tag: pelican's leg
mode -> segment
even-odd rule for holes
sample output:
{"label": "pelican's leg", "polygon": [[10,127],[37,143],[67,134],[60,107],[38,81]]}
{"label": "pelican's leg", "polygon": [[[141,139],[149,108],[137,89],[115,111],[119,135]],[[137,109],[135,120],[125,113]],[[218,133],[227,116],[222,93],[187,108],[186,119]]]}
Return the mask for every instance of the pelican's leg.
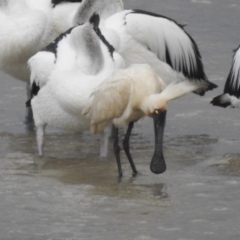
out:
{"label": "pelican's leg", "polygon": [[100,134],[100,157],[106,157],[107,155],[108,147],[109,133],[109,129],[108,127],[104,129]]}
{"label": "pelican's leg", "polygon": [[134,122],[130,122],[128,126],[128,128],[123,141],[123,147],[128,159],[132,169],[134,175],[137,174],[137,171],[131,155],[129,148],[129,142],[131,134],[134,124]]}
{"label": "pelican's leg", "polygon": [[[28,124],[32,124],[33,122],[33,116],[32,109],[31,107],[27,107],[26,110],[26,123]],[[27,100],[31,99],[31,90],[30,83],[27,83],[26,88],[27,96]]]}
{"label": "pelican's leg", "polygon": [[117,163],[119,175],[119,177],[122,177],[122,171],[120,157],[120,148],[118,142],[119,138],[118,140],[118,133],[119,129],[114,126],[114,143],[113,148],[114,146],[114,151]]}
{"label": "pelican's leg", "polygon": [[153,114],[154,125],[155,137],[155,149],[154,154],[151,161],[150,168],[153,173],[158,174],[163,173],[166,169],[166,165],[163,153],[163,136],[165,124],[167,110],[155,110]]}
{"label": "pelican's leg", "polygon": [[47,125],[41,125],[37,127],[37,142],[39,154],[41,156],[43,156],[44,139],[45,131],[45,126]]}

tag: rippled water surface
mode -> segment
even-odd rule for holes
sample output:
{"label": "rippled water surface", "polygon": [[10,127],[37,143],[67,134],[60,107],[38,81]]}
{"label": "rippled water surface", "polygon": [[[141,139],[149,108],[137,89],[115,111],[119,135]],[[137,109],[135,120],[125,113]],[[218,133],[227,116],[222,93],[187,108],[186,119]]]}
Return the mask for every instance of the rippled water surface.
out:
{"label": "rippled water surface", "polygon": [[213,107],[209,103],[212,98],[221,92],[231,64],[232,50],[239,45],[240,3],[236,0],[172,0],[162,1],[156,0],[142,1],[142,0],[125,1],[126,7],[143,9],[160,13],[187,25],[185,29],[193,36],[199,46],[207,74],[210,80],[219,85],[218,89],[207,93],[205,97],[201,98],[192,94],[169,104],[164,143],[164,151],[168,170],[162,175],[153,175],[148,168],[153,151],[153,125],[151,119],[145,119],[136,124],[131,141],[131,149],[139,174],[134,178],[124,154],[121,155],[124,175],[122,179],[118,179],[116,165],[111,142],[108,157],[99,160],[99,139],[88,132],[80,133],[67,133],[48,127],[45,145],[45,158],[38,157],[34,131],[24,123],[25,113],[25,84],[0,73],[0,228],[0,239],[7,240],[114,240],[236,240],[240,239],[239,225],[240,221],[240,112],[235,109],[224,109]]}

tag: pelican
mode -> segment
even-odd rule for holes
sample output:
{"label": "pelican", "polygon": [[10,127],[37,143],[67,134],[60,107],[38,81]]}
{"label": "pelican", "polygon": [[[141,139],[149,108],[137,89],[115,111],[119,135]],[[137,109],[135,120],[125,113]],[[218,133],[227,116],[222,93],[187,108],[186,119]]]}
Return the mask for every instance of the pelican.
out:
{"label": "pelican", "polygon": [[[72,10],[73,4],[69,4],[63,3],[59,4],[59,0],[54,1],[54,8],[58,2],[58,8],[54,12],[54,22],[62,21],[60,16],[64,15],[69,16],[69,21],[64,21],[57,26],[63,27],[66,23],[70,21],[72,23],[59,30],[60,34],[48,45],[39,51],[33,56],[29,59],[28,64],[31,73],[30,77],[31,89],[34,91],[33,89],[44,86],[49,79],[49,76],[54,68],[56,63],[56,59],[58,54],[57,50],[59,47],[59,42],[68,34],[72,31],[72,27],[76,26],[80,24],[79,21],[82,17],[85,19],[87,14],[89,17],[87,21],[91,18],[94,12],[97,12],[100,17],[108,16],[120,11],[123,9],[123,2],[120,0],[106,0],[102,1],[82,0],[80,5],[77,10],[71,14],[66,14],[67,6]],[[31,95],[34,95],[33,91]],[[64,14],[62,13],[64,10]],[[58,27],[55,28],[58,29]]]}
{"label": "pelican", "polygon": [[1,0],[0,3],[0,70],[22,81],[29,81],[29,72],[27,66],[27,60],[39,50],[48,44],[49,39],[51,39],[51,31],[52,27],[51,20],[51,2],[48,0],[36,1],[17,0],[19,1],[11,0]]}
{"label": "pelican", "polygon": [[[17,79],[27,83],[27,97],[30,98],[30,88],[29,84],[30,76],[30,72],[28,68],[27,62],[29,58],[42,49],[57,37],[63,30],[65,31],[74,24],[70,16],[75,14],[81,0],[76,1],[68,0],[0,0],[0,70]],[[26,117],[28,122],[32,120],[32,114],[30,109],[28,109]],[[61,21],[58,20],[61,16]]]}
{"label": "pelican", "polygon": [[[78,19],[84,6],[86,6],[87,0],[16,0],[0,0],[0,70],[20,80],[27,82],[30,80],[30,72],[27,64],[27,60],[50,43],[62,33],[74,26],[78,25]],[[114,2],[117,2],[117,7],[120,7],[117,0],[105,0],[101,4],[102,8],[109,4],[109,14],[111,15],[116,11],[114,7]],[[92,11],[102,12],[100,6],[98,4],[91,6]]]}
{"label": "pelican", "polygon": [[211,102],[214,106],[224,107],[225,108],[229,106],[240,108],[240,98],[239,100],[240,94],[240,45],[234,52],[231,69],[226,81],[223,94],[220,95],[215,97]]}
{"label": "pelican", "polygon": [[[89,107],[83,110],[83,115],[85,115],[92,120],[90,128],[92,133],[95,134],[100,132],[107,126],[112,123],[118,128],[128,124],[129,126],[123,142],[123,146],[129,161],[132,168],[133,174],[138,173],[129,150],[129,140],[133,126],[133,123],[145,116],[153,117],[154,121],[155,137],[155,151],[150,166],[151,172],[158,174],[163,173],[166,169],[166,165],[162,149],[163,134],[167,109],[167,103],[171,100],[175,99],[193,91],[201,89],[201,83],[196,84],[187,80],[179,82],[175,78],[175,81],[167,85],[162,77],[157,74],[148,64],[133,64],[127,68],[118,70],[117,70],[107,79],[100,84],[92,94],[94,98]],[[122,177],[122,172],[119,152],[120,154],[120,149],[118,145],[118,137],[116,135],[114,145],[115,155],[117,160],[119,176]]]}
{"label": "pelican", "polygon": [[[206,91],[211,90],[217,87],[214,83],[209,82],[205,73],[200,53],[197,45],[193,38],[184,30],[184,26],[179,24],[174,20],[161,15],[141,10],[122,10],[112,14],[107,12],[101,16],[100,28],[102,33],[119,54],[121,54],[128,66],[134,63],[147,63],[160,75],[166,74],[164,78],[169,84],[172,80],[169,71],[173,70],[172,74],[177,75],[177,78],[181,81],[186,79],[197,84],[201,83],[202,87],[195,92],[200,95],[204,95]],[[78,23],[81,24],[87,21],[91,16],[92,11],[86,8],[79,9]],[[94,5],[97,0],[88,0],[88,5]],[[165,67],[167,63],[169,67]],[[96,9],[95,13],[98,13]]]}
{"label": "pelican", "polygon": [[[30,91],[31,87],[29,86],[30,78],[30,73],[27,62],[31,57],[50,43],[62,33],[66,31],[70,28],[78,25],[78,19],[79,15],[82,11],[82,8],[87,6],[87,0],[0,0],[0,70],[22,81],[27,82],[27,90],[28,100],[30,97]],[[96,11],[101,13],[102,9],[107,6],[106,12],[109,11],[109,14],[113,14],[116,8],[116,4],[118,8],[122,6],[122,2],[117,0],[105,0],[100,4],[95,4],[91,7],[91,11]],[[27,116],[28,120],[31,120],[31,111],[28,111]]]}
{"label": "pelican", "polygon": [[[43,149],[45,126],[50,125],[68,131],[78,131],[89,130],[90,125],[89,120],[80,113],[90,104],[92,99],[91,95],[93,91],[102,81],[113,73],[116,69],[124,67],[124,61],[120,55],[114,51],[113,47],[110,45],[98,29],[99,19],[99,15],[94,15],[88,23],[72,28],[58,38],[54,43],[57,47],[53,49],[51,44],[46,49],[55,51],[55,64],[48,77],[49,79],[42,86],[37,84],[40,82],[33,82],[33,98],[28,102],[32,107],[34,120],[36,128],[39,155],[43,155]],[[105,143],[101,147],[105,146],[105,149],[102,149],[101,155],[106,155],[106,151],[108,136],[105,132],[102,139],[105,139]]]}

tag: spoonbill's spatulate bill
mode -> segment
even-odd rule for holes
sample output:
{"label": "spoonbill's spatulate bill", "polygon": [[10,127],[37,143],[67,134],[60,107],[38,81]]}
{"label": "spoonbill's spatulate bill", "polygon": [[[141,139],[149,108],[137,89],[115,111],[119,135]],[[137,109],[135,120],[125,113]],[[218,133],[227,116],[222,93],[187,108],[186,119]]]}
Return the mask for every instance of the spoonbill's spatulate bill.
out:
{"label": "spoonbill's spatulate bill", "polygon": [[155,109],[153,113],[154,128],[155,138],[155,147],[154,154],[151,161],[150,166],[151,171],[156,174],[160,174],[164,172],[166,169],[166,165],[163,152],[163,140],[165,123],[166,119],[166,115],[167,111],[158,109],[160,110]]}

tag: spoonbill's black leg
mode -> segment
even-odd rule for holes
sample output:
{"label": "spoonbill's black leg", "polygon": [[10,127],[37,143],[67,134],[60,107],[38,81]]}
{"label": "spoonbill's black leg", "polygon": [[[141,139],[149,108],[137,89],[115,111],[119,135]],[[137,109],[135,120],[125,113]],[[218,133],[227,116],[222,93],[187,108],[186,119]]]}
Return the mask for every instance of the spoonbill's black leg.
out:
{"label": "spoonbill's black leg", "polygon": [[119,133],[118,127],[117,129],[114,125],[113,129],[114,137],[114,145],[113,143],[114,151],[117,163],[119,175],[119,177],[122,177],[122,171],[120,157],[120,148],[118,142],[119,141],[118,136],[118,131]]}
{"label": "spoonbill's black leg", "polygon": [[155,110],[153,114],[154,125],[155,137],[155,149],[154,154],[151,161],[150,168],[152,172],[156,174],[160,174],[164,172],[166,169],[166,165],[163,153],[163,138],[165,123],[167,110],[162,110],[158,109],[160,110]]}
{"label": "spoonbill's black leg", "polygon": [[134,124],[134,122],[130,122],[128,126],[128,128],[123,141],[123,147],[128,159],[132,169],[134,175],[138,174],[137,173],[137,171],[131,155],[129,148],[129,142],[131,134]]}

